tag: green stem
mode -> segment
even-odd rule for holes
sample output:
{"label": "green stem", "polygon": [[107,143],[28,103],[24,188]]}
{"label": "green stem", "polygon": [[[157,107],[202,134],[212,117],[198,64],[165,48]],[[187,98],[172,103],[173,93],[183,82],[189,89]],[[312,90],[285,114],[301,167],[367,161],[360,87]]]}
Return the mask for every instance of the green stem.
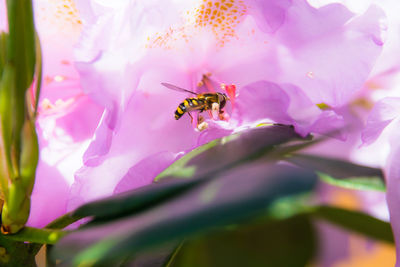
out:
{"label": "green stem", "polygon": [[38,110],[38,107],[40,92],[42,81],[42,50],[39,37],[37,33],[35,31],[36,51],[36,62],[35,71],[36,81],[35,96],[34,109],[34,113],[33,118],[36,118]]}
{"label": "green stem", "polygon": [[30,227],[24,227],[22,230],[15,234],[4,235],[4,238],[15,241],[26,242],[36,243],[41,244],[54,244],[68,232],[64,231],[51,229],[42,229]]}

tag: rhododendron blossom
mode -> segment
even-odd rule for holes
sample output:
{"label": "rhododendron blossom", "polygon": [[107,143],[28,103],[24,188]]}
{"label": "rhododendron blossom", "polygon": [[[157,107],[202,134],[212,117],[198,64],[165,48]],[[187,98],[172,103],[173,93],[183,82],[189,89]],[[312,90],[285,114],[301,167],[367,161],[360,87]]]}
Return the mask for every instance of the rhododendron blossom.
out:
{"label": "rhododendron blossom", "polygon": [[[360,15],[355,15],[340,4],[332,4],[316,9],[303,0],[270,1],[159,1],[120,1],[109,3],[102,1],[76,1],[83,25],[82,35],[76,50],[76,66],[81,76],[81,83],[88,96],[104,108],[104,112],[93,139],[83,158],[84,165],[76,174],[69,202],[69,210],[92,199],[149,184],[157,174],[185,152],[209,141],[261,123],[273,122],[293,125],[298,133],[306,136],[309,132],[328,134],[335,130],[343,128],[345,124],[338,108],[348,103],[366,80],[383,44],[382,38],[384,13],[374,5]],[[161,83],[169,83],[198,93],[219,91],[227,85],[236,87],[236,95],[231,93],[231,101],[226,106],[224,120],[216,120],[204,114],[208,128],[201,132],[190,126],[190,117],[186,115],[176,122],[174,115],[176,108],[188,95],[166,89]]]}
{"label": "rhododendron blossom", "polygon": [[83,93],[79,83],[79,76],[73,65],[73,45],[78,39],[81,29],[81,23],[77,15],[77,11],[74,4],[66,2],[35,1],[35,16],[38,33],[41,40],[43,55],[43,70],[41,94],[39,101],[38,116],[36,124],[39,138],[40,156],[32,198],[31,213],[27,224],[31,226],[42,227],[58,217],[66,213],[70,187],[73,182],[74,173],[82,164],[81,158],[96,127],[101,114],[102,109],[92,101]]}

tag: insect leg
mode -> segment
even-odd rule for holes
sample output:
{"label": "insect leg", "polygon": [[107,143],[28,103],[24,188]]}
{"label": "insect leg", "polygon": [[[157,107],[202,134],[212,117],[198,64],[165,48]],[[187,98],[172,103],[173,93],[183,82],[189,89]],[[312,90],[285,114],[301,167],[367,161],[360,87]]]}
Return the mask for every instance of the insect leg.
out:
{"label": "insect leg", "polygon": [[226,113],[222,110],[221,109],[218,115],[218,116],[220,120],[224,120],[225,118],[224,113]]}
{"label": "insect leg", "polygon": [[204,122],[205,121],[204,117],[200,115],[200,111],[198,114],[197,112],[197,123],[198,125]]}
{"label": "insect leg", "polygon": [[191,119],[191,125],[193,122],[193,118],[190,112],[187,112]]}

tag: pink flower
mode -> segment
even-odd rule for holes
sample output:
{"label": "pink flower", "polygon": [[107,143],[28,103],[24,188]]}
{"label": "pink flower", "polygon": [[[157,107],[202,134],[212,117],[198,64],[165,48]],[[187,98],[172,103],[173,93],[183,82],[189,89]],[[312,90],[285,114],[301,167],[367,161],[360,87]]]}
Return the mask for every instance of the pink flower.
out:
{"label": "pink flower", "polygon": [[28,222],[28,226],[42,227],[67,212],[67,204],[70,188],[73,181],[74,173],[82,164],[82,156],[93,134],[101,115],[102,109],[85,95],[80,87],[78,74],[73,65],[73,45],[76,41],[81,31],[81,25],[76,9],[72,3],[68,4],[60,1],[35,1],[35,22],[41,41],[43,57],[43,71],[41,95],[39,102],[39,111],[36,125],[39,139],[40,156],[32,198],[30,216]]}
{"label": "pink flower", "polygon": [[6,1],[4,0],[0,0],[0,10],[1,14],[0,21],[0,32],[4,31],[8,31],[8,23],[7,18],[6,5]]}
{"label": "pink flower", "polygon": [[[387,142],[390,146],[390,153],[386,159],[385,174],[387,191],[386,196],[388,206],[390,215],[390,219],[395,238],[397,255],[400,253],[400,215],[399,211],[400,201],[400,169],[399,167],[400,145],[398,134],[400,130],[400,98],[395,98],[385,98],[378,102],[376,104],[368,118],[366,127],[362,135],[364,143],[369,144],[375,141],[379,137],[378,142],[383,147]],[[400,266],[398,259],[397,261],[396,266]]]}
{"label": "pink flower", "polygon": [[[84,90],[90,97],[104,108],[103,116],[92,141],[83,158],[84,166],[77,172],[70,197],[69,210],[87,201],[150,183],[156,175],[183,153],[205,142],[262,122],[270,121],[293,124],[298,132],[304,135],[310,132],[327,133],[344,125],[339,108],[346,104],[361,87],[367,78],[382,46],[380,21],[385,16],[379,8],[372,6],[364,14],[356,16],[341,5],[334,4],[315,9],[303,0],[233,1],[159,1],[155,0],[139,1],[115,1],[108,3],[93,1],[76,1],[84,27],[76,54],[78,68]],[[200,133],[192,128],[186,115],[178,121],[174,120],[173,112],[186,96],[161,86],[163,81],[197,92],[219,90],[221,84],[236,85],[238,92],[234,107],[228,104],[227,113],[231,116],[228,121],[207,120],[208,129]],[[316,104],[327,107],[327,110],[317,109]]]}
{"label": "pink flower", "polygon": [[[397,257],[400,253],[400,216],[398,209],[400,204],[399,191],[400,186],[399,179],[400,175],[398,165],[399,165],[398,158],[400,149],[398,140],[400,113],[400,97],[399,92],[400,72],[400,67],[399,60],[392,55],[397,54],[400,48],[400,39],[398,34],[400,27],[400,21],[397,12],[398,2],[390,0],[380,1],[371,0],[381,6],[385,11],[388,17],[388,28],[385,45],[383,49],[382,53],[372,71],[371,76],[365,86],[364,94],[367,98],[375,102],[374,107],[366,120],[366,124],[361,136],[363,146],[353,152],[353,156],[365,163],[373,164],[384,168],[387,192],[386,193],[386,199],[390,216],[390,220],[395,237]],[[398,259],[395,266],[400,266]]]}

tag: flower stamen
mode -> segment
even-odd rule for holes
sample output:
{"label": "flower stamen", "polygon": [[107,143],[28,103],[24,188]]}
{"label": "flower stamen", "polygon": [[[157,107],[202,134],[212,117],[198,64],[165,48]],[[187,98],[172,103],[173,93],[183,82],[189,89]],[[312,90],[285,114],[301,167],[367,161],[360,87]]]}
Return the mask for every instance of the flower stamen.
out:
{"label": "flower stamen", "polygon": [[220,105],[217,103],[213,103],[212,106],[211,111],[211,115],[213,120],[218,120],[220,112]]}
{"label": "flower stamen", "polygon": [[221,83],[221,89],[225,91],[226,91],[230,101],[231,101],[232,110],[234,109],[236,96],[236,86],[235,84],[227,85],[223,83]]}
{"label": "flower stamen", "polygon": [[199,124],[198,123],[197,129],[200,131],[206,130],[208,127],[208,123],[204,121],[205,122],[203,122]]}

